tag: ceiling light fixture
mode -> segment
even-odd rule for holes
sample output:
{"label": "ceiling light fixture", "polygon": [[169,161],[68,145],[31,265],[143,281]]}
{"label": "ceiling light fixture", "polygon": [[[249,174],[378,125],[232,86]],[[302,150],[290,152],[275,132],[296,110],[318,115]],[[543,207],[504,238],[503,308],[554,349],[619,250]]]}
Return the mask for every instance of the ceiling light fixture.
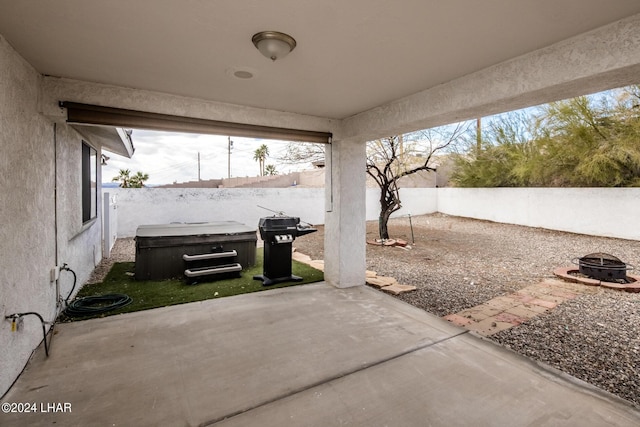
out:
{"label": "ceiling light fixture", "polygon": [[297,43],[294,38],[284,33],[273,31],[264,31],[256,34],[252,37],[252,42],[263,55],[273,61],[283,58],[295,48]]}

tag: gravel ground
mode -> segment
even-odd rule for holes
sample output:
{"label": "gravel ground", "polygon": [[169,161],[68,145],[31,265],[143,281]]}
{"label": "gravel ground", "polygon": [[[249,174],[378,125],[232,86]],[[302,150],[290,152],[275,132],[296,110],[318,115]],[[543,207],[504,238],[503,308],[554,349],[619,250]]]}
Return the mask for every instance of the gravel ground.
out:
{"label": "gravel ground", "polygon": [[[392,219],[389,224],[390,236],[410,241],[411,249],[367,245],[367,268],[383,275],[395,277],[400,283],[414,285],[419,289],[398,298],[439,316],[455,313],[482,303],[497,296],[513,292],[552,275],[552,268],[571,265],[571,259],[595,252],[611,253],[628,263],[640,266],[640,241],[596,237],[481,221],[435,214],[412,218],[414,245],[408,218]],[[545,363],[630,401],[640,408],[640,295],[598,288],[595,293],[582,295],[521,325],[493,335],[491,339],[531,359]],[[96,268],[90,282],[100,282],[114,262],[134,261],[135,244],[133,239],[118,239],[110,257]],[[324,228],[319,226],[319,231],[295,240],[297,250],[316,259],[324,259]],[[375,239],[377,235],[377,221],[367,224],[367,239]]]}
{"label": "gravel ground", "polygon": [[[640,265],[640,242],[582,235],[488,222],[435,214],[411,218],[415,242],[413,246],[409,218],[392,219],[389,224],[390,236],[410,241],[411,250],[394,247],[367,246],[367,268],[383,275],[395,277],[400,283],[414,285],[419,289],[398,298],[439,316],[455,313],[535,283],[543,278],[550,278],[554,267],[571,265],[571,259],[595,252],[611,253],[629,264]],[[596,293],[583,295],[521,325],[493,335],[491,339],[531,359],[543,362],[630,401],[640,408],[640,295],[598,288]],[[295,240],[296,249],[316,259],[323,259],[323,229],[320,225],[319,231]],[[377,238],[377,221],[367,223],[367,239]]]}
{"label": "gravel ground", "polygon": [[103,259],[97,267],[95,268],[87,282],[88,283],[97,283],[102,282],[114,263],[117,262],[135,262],[135,242],[133,238],[118,238],[116,241],[108,259]]}

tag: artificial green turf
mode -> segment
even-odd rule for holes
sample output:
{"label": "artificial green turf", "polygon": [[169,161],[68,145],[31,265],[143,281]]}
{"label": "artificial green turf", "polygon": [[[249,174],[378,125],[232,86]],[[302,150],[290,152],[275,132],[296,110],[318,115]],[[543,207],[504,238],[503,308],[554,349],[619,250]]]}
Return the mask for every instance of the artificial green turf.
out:
{"label": "artificial green turf", "polygon": [[269,286],[263,286],[262,281],[253,279],[254,275],[262,274],[263,255],[261,250],[256,253],[256,265],[242,271],[241,277],[191,285],[186,284],[184,280],[139,281],[134,278],[135,264],[131,262],[121,263],[115,263],[102,283],[88,284],[79,291],[75,298],[116,293],[129,295],[133,301],[128,305],[119,309],[93,316],[71,318],[61,314],[60,321],[71,321],[131,312],[172,305],[230,296],[246,293],[316,282],[323,280],[323,272],[296,261],[292,261],[292,274],[304,277],[302,282],[287,282]]}

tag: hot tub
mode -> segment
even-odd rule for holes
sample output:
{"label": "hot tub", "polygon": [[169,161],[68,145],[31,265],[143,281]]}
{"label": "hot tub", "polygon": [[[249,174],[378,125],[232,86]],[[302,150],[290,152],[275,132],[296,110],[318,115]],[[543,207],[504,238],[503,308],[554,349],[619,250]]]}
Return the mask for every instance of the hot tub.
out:
{"label": "hot tub", "polygon": [[214,252],[235,250],[237,254],[237,262],[244,268],[255,266],[256,248],[256,229],[234,221],[219,221],[200,223],[180,223],[149,225],[141,225],[137,228],[136,237],[135,277],[139,280],[158,280],[182,277],[185,269],[183,255],[195,255]]}

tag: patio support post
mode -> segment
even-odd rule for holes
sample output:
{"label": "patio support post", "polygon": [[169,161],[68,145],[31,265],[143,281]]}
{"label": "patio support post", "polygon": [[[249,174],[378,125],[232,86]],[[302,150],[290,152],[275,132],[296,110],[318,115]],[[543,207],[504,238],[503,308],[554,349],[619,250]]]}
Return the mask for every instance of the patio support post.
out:
{"label": "patio support post", "polygon": [[325,247],[324,255],[325,259],[325,280],[335,287],[342,288],[365,285],[366,253],[365,245],[366,231],[365,227],[366,215],[366,177],[365,173],[366,143],[363,139],[348,139],[334,140],[332,144],[327,146],[326,153],[326,180]]}

